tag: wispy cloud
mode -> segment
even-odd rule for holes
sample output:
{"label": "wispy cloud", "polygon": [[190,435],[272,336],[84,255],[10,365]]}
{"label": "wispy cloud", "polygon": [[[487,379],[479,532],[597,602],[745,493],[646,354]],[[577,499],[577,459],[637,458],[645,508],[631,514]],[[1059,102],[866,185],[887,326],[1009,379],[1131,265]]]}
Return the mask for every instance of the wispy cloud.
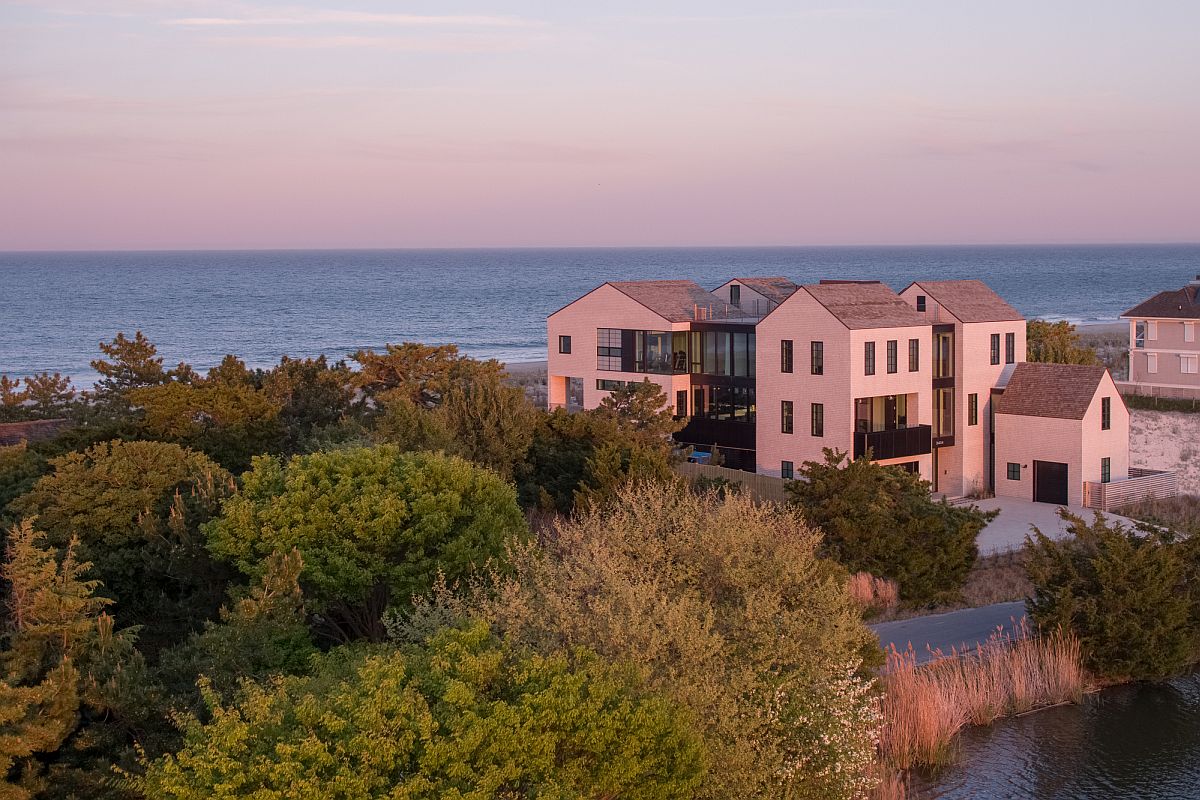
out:
{"label": "wispy cloud", "polygon": [[318,49],[368,48],[423,53],[462,53],[515,52],[529,47],[535,40],[525,36],[489,35],[450,35],[423,37],[341,35],[270,35],[216,36],[208,37],[206,41],[220,45],[286,49]]}
{"label": "wispy cloud", "polygon": [[436,27],[517,28],[543,27],[544,21],[508,16],[469,15],[422,15],[334,10],[303,10],[299,9],[274,16],[181,17],[164,20],[167,25],[190,27],[256,27],[322,25],[384,25],[427,28]]}

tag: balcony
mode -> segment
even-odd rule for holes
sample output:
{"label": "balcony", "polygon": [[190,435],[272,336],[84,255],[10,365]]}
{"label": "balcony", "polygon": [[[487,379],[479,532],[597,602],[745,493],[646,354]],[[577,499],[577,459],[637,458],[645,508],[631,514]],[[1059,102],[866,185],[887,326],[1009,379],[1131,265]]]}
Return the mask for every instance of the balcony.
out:
{"label": "balcony", "polygon": [[918,425],[910,427],[870,432],[855,432],[854,437],[854,457],[859,459],[869,448],[872,452],[872,460],[880,460],[929,454],[932,450],[932,428],[928,425]]}

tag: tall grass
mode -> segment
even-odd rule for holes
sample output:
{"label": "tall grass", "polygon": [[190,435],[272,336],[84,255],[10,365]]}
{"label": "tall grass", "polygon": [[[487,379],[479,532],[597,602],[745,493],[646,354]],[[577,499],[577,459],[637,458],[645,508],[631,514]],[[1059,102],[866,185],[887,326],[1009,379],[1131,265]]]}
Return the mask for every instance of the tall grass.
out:
{"label": "tall grass", "polygon": [[1040,707],[1080,700],[1088,682],[1081,666],[1079,641],[1070,635],[1055,634],[1033,639],[1023,627],[1014,635],[998,633],[974,650],[939,656],[930,664],[918,665],[913,651],[890,651],[882,677],[884,692],[882,703],[884,725],[880,748],[883,764],[898,769],[941,766],[951,761],[953,737],[967,724],[986,725],[1003,716],[1022,713]]}
{"label": "tall grass", "polygon": [[882,614],[896,609],[899,604],[899,588],[895,581],[884,578],[876,577],[867,572],[858,572],[850,577],[848,586],[850,594],[854,601],[868,614]]}

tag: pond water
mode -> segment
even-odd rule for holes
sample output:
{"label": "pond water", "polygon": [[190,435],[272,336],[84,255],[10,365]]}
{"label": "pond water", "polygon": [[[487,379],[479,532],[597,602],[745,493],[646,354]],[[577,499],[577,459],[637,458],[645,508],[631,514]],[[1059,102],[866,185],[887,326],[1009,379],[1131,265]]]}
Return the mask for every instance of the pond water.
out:
{"label": "pond water", "polygon": [[961,735],[959,757],[954,766],[932,779],[917,779],[909,796],[921,800],[960,800],[986,798],[1035,798],[1039,800],[1195,800],[1200,797],[1200,672],[1166,683],[1123,686],[1088,696],[1082,705],[1057,707],[997,723],[989,727],[968,729]]}

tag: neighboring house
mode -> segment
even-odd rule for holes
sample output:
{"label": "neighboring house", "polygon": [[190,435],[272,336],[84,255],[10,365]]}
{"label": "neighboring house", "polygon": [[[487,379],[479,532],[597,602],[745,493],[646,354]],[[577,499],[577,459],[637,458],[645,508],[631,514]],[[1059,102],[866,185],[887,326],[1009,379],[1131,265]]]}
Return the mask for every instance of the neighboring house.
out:
{"label": "neighboring house", "polygon": [[1105,368],[1026,363],[1025,319],[981,281],[917,281],[898,294],[878,281],[828,281],[800,287],[783,278],[737,278],[710,292],[691,281],[631,281],[606,283],[548,317],[549,407],[592,408],[622,383],[648,379],[662,386],[675,415],[687,423],[675,439],[703,450],[720,449],[728,466],[791,479],[805,461],[820,460],[825,447],[857,456],[870,451],[875,461],[915,471],[948,496],[994,493],[1079,505],[1087,483],[1126,481],[1118,495],[1141,491],[1128,462],[1128,414]]}
{"label": "neighboring house", "polygon": [[952,496],[981,495],[993,490],[995,483],[992,430],[992,391],[1005,383],[1017,364],[1026,360],[1026,323],[1024,317],[983,282],[976,280],[916,281],[899,294],[932,326],[933,356],[932,396],[933,400],[933,481],[935,490]]}
{"label": "neighboring house", "polygon": [[7,423],[0,423],[0,446],[9,446],[27,442],[34,443],[52,439],[73,425],[72,421],[67,419],[49,419]]}
{"label": "neighboring house", "polygon": [[869,448],[878,462],[899,465],[931,479],[931,373],[929,324],[882,282],[828,282],[800,287],[758,324],[758,372],[759,424],[757,472],[791,478],[804,461],[821,460],[823,448],[832,448],[859,456]]}
{"label": "neighboring house", "polygon": [[1130,478],[1129,447],[1129,413],[1106,367],[1042,363],[1019,363],[995,403],[996,459],[1000,472],[996,481],[996,494],[1064,505],[1084,506],[1086,482],[1106,484]]}
{"label": "neighboring house", "polygon": [[1129,379],[1121,388],[1136,394],[1193,399],[1200,397],[1200,344],[1197,340],[1197,323],[1200,319],[1200,274],[1184,288],[1162,292],[1125,312],[1121,317],[1129,322],[1130,336]]}

